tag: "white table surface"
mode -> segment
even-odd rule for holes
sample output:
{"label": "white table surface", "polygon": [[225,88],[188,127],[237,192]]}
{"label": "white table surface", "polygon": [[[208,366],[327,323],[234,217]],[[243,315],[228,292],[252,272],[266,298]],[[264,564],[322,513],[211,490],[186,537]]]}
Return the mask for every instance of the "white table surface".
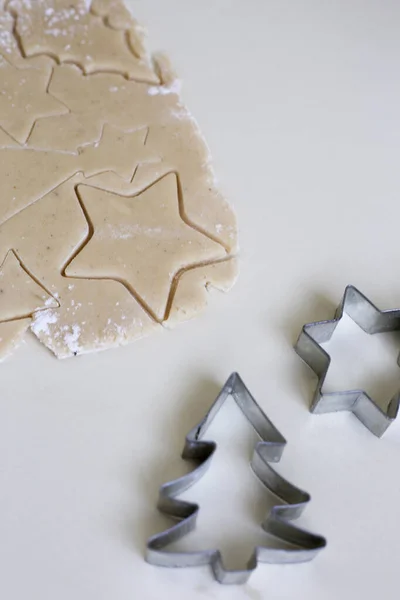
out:
{"label": "white table surface", "polygon": [[[303,322],[331,317],[347,283],[354,283],[383,309],[400,305],[400,184],[399,177],[400,135],[400,4],[394,0],[338,0],[334,2],[283,0],[137,0],[130,3],[137,17],[150,29],[152,47],[167,50],[184,82],[184,96],[209,141],[221,187],[236,208],[240,226],[241,276],[231,295],[212,294],[208,311],[200,319],[118,350],[58,362],[31,337],[1,368],[0,401],[0,597],[9,600],[91,600],[219,599],[398,600],[400,539],[400,418],[379,441],[350,414],[312,416],[306,411],[315,381],[291,348]],[[313,495],[300,524],[328,537],[328,547],[312,563],[290,566],[261,565],[245,586],[225,587],[214,582],[207,568],[172,570],[153,567],[143,561],[145,538],[168,525],[155,509],[159,484],[188,470],[180,455],[186,431],[203,415],[230,372],[236,369],[289,443],[278,471]],[[228,403],[208,433],[222,445],[208,476],[186,495],[202,504],[198,532],[183,542],[185,548],[221,546],[229,566],[242,566],[263,535],[258,527],[270,498],[251,474],[248,465],[252,438],[237,409]],[[364,386],[386,402],[400,383],[396,359],[399,343],[393,336],[368,337],[346,320],[331,343],[333,361],[328,384],[332,387]]]}

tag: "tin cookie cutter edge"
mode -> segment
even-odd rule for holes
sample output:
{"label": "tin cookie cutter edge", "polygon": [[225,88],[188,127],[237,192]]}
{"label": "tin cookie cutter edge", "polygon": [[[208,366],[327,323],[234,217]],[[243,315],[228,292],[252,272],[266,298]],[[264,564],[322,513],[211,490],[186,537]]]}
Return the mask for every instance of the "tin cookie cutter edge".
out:
{"label": "tin cookie cutter edge", "polygon": [[[322,391],[323,386],[331,361],[330,355],[322,348],[321,344],[328,342],[331,338],[338,324],[345,313],[364,331],[369,334],[400,331],[400,309],[379,310],[375,305],[354,286],[348,285],[345,290],[342,300],[336,311],[334,319],[309,323],[304,326],[294,347],[296,352],[318,377],[317,385],[310,408],[310,412],[318,414],[342,411],[351,411],[376,437],[381,437],[398,414],[400,402],[400,389],[388,404],[386,411],[382,410],[377,404],[365,391],[360,389],[326,393]],[[397,362],[400,366],[400,354]]]}
{"label": "tin cookie cutter edge", "polygon": [[[280,461],[286,441],[261,409],[237,373],[232,373],[203,419],[187,434],[182,458],[199,460],[199,466],[186,475],[161,486],[159,493],[158,509],[165,514],[180,521],[168,529],[151,537],[147,542],[146,553],[146,561],[154,565],[166,567],[189,567],[210,565],[216,580],[223,584],[241,584],[246,582],[259,562],[272,563],[292,563],[305,562],[314,558],[318,552],[326,546],[326,539],[297,527],[289,522],[300,516],[310,499],[309,494],[294,486],[273,470],[269,463]],[[195,528],[200,506],[175,498],[188,489],[204,475],[210,464],[217,445],[214,441],[201,440],[207,428],[229,395],[232,396],[243,413],[259,436],[261,441],[256,443],[251,463],[252,470],[264,486],[268,489],[283,503],[274,506],[261,525],[266,532],[281,541],[292,545],[293,548],[273,548],[257,546],[245,569],[241,570],[228,570],[224,567],[221,554],[218,549],[192,552],[168,552],[165,548],[170,544],[182,538]]]}

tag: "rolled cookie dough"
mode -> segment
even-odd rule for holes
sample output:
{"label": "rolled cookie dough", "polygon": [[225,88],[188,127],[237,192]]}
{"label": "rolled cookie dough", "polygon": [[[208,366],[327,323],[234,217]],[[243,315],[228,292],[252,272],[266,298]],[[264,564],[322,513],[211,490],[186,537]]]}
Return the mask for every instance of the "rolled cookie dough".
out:
{"label": "rolled cookie dough", "polygon": [[209,151],[196,123],[180,99],[176,78],[166,57],[148,57],[144,44],[144,32],[120,0],[61,0],[0,0],[0,178],[3,186],[0,201],[0,291],[0,349],[0,358],[12,350],[28,327],[59,358],[119,345],[196,316],[206,305],[209,286],[228,292],[237,276],[235,215],[215,184]]}

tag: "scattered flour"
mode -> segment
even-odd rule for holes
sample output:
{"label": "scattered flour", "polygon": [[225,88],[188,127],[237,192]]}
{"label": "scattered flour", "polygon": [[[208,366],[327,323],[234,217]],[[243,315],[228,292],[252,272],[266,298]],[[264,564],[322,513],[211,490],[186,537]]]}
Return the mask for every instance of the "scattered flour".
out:
{"label": "scattered flour", "polygon": [[180,95],[182,86],[180,79],[175,79],[170,85],[152,86],[148,87],[148,94],[152,96],[158,95],[162,95],[173,94]]}
{"label": "scattered flour", "polygon": [[16,47],[16,43],[11,31],[6,28],[7,23],[5,23],[3,17],[0,20],[0,44],[1,50],[7,54],[11,54]]}
{"label": "scattered flour", "polygon": [[95,233],[96,235],[102,239],[129,239],[135,236],[144,235],[150,237],[158,237],[165,231],[160,227],[146,227],[134,224],[132,225],[115,225],[107,224]]}
{"label": "scattered flour", "polygon": [[47,310],[40,311],[34,314],[30,328],[35,335],[43,334],[48,335],[50,332],[49,325],[56,323],[58,319],[58,315],[55,309],[45,309]]}
{"label": "scattered flour", "polygon": [[74,325],[70,328],[71,330],[64,334],[64,341],[67,347],[72,353],[76,354],[80,352],[80,347],[78,342],[81,334],[81,329],[79,325]]}

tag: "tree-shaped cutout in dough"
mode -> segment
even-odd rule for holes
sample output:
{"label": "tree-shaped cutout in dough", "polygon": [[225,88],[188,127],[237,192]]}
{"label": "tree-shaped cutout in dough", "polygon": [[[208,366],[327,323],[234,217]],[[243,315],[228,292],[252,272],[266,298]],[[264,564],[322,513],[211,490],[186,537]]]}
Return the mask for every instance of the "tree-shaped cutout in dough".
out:
{"label": "tree-shaped cutout in dough", "polygon": [[27,9],[25,0],[12,0],[7,7],[16,17],[16,31],[26,56],[48,55],[56,58],[57,62],[73,62],[87,74],[99,71],[117,72],[130,78],[149,83],[158,83],[159,79],[149,63],[144,58],[136,56],[128,44],[125,32],[108,27],[100,17],[90,13],[84,0],[43,0],[31,3]]}

